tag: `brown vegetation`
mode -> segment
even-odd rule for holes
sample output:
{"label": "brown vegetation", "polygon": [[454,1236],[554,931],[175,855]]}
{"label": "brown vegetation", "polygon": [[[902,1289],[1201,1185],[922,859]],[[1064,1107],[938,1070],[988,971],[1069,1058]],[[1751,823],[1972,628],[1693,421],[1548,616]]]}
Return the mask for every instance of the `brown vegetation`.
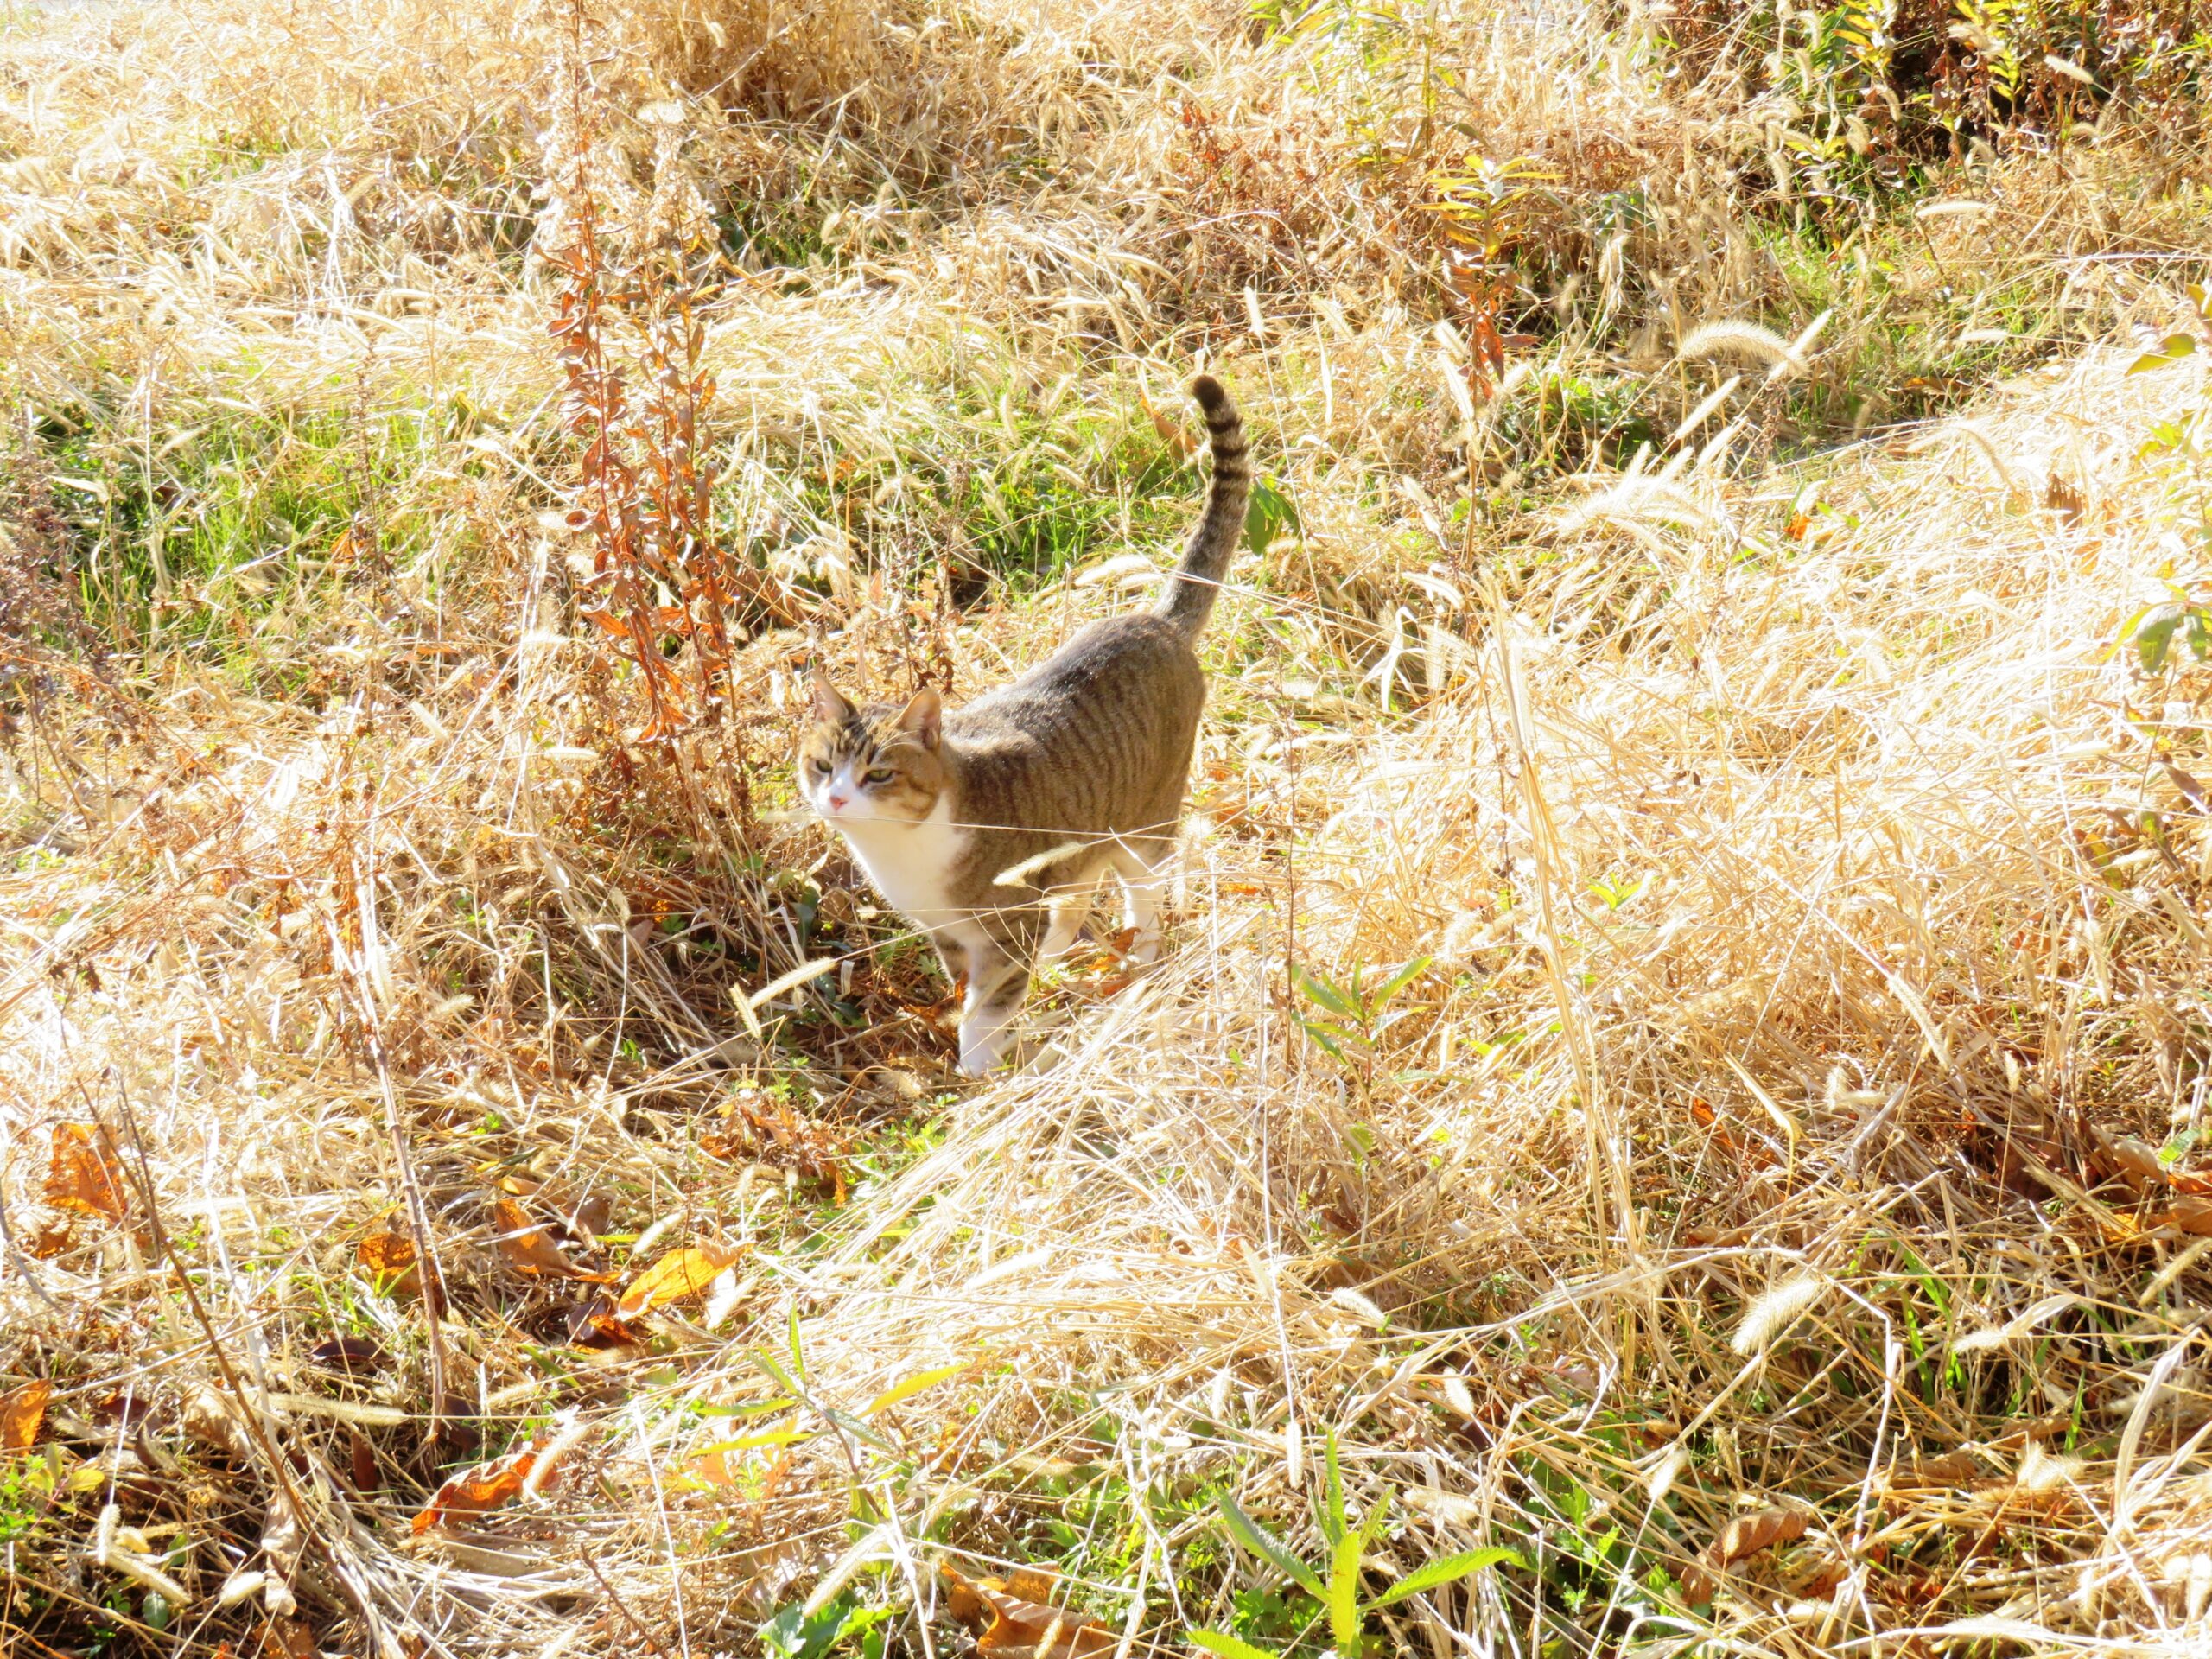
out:
{"label": "brown vegetation", "polygon": [[[1285,1649],[1593,1655],[1698,1639],[1764,1651],[2200,1652],[2212,1631],[2205,1109],[2207,416],[2195,64],[2153,8],[2100,10],[2172,48],[2075,60],[2024,26],[1879,70],[1915,118],[1861,134],[1877,68],[1847,53],[1793,93],[1750,12],[1123,3],[425,5],[419,0],[187,2],[36,16],[0,40],[0,1627],[28,1653],[664,1654],[860,1651],[1184,1651],[1192,1629]],[[1201,361],[1235,385],[1269,487],[1207,647],[1217,677],[1165,963],[1135,974],[1105,945],[1044,988],[1038,1062],[981,1088],[952,1083],[941,983],[794,800],[786,766],[809,631],[862,689],[988,684],[1147,588],[1198,493],[1177,386]],[[1378,1593],[1332,1611],[1296,1586],[1343,1560]]]}

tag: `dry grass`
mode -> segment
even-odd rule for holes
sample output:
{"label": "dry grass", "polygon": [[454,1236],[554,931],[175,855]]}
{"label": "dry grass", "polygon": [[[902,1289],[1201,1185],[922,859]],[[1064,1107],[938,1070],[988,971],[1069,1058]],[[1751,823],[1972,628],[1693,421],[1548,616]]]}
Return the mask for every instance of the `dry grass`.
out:
{"label": "dry grass", "polygon": [[[0,377],[10,416],[0,518],[0,1391],[52,1384],[27,1452],[0,1452],[1,1629],[27,1653],[688,1654],[747,1651],[779,1608],[887,1609],[888,1652],[957,1651],[934,1570],[1043,1561],[1129,1651],[1181,1652],[1192,1626],[1322,1640],[1221,1522],[1227,1493],[1312,1561],[1332,1440],[1357,1514],[1389,1501],[1382,1572],[1496,1542],[1526,1559],[1395,1605],[1373,1632],[1389,1651],[2202,1652],[2212,1637],[2202,1162],[2205,668],[2109,651],[2137,606],[2201,588],[2202,372],[2127,373],[2137,344],[2201,324],[2171,279],[2201,222],[2190,168],[2117,125],[2096,147],[1978,162],[1936,180],[1942,211],[1810,246],[1742,175],[1744,98],[1669,88],[1644,22],[1541,29],[1490,10],[1334,11],[1273,42],[1236,11],[1134,5],[642,5],[582,26],[564,9],[275,3],[79,13],[18,26],[0,60]],[[577,40],[596,89],[602,187],[639,233],[687,191],[721,217],[726,270],[707,319],[721,531],[860,682],[887,690],[942,659],[969,692],[1136,596],[1199,487],[1151,416],[1200,356],[1232,381],[1300,528],[1243,563],[1207,645],[1217,674],[1166,962],[1135,978],[1103,951],[1046,988],[1029,1070],[955,1089],[934,979],[790,794],[798,629],[747,642],[724,717],[665,746],[635,744],[636,683],[576,620],[580,551],[546,524],[575,467],[557,415],[538,188]],[[443,1479],[537,1437],[551,1474],[494,1510],[410,1528]],[[743,1251],[701,1295],[623,1315],[613,1298],[682,1247]],[[1730,1521],[1772,1509],[1790,1536],[1730,1560]],[[1972,407],[1906,430],[1878,421],[1972,394]],[[394,1232],[432,1248],[396,1286]],[[825,957],[834,971],[736,1007]]]}

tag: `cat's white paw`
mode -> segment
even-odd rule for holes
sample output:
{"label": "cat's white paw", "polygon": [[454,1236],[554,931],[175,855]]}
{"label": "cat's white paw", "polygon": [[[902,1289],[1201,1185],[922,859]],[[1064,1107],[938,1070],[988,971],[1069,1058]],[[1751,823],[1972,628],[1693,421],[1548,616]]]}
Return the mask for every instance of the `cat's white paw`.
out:
{"label": "cat's white paw", "polygon": [[963,1076],[972,1078],[981,1077],[992,1070],[1004,1052],[1007,1040],[1007,1032],[1003,1028],[974,1033],[963,1033],[958,1069]]}

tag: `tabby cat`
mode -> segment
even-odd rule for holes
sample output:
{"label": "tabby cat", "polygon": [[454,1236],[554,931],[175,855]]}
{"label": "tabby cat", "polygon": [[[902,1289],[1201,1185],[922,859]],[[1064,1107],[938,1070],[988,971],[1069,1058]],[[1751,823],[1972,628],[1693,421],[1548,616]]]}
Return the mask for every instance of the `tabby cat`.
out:
{"label": "tabby cat", "polygon": [[1007,1048],[1034,961],[1052,959],[1072,945],[1098,885],[1110,871],[1122,885],[1135,957],[1149,962],[1159,951],[1158,898],[1179,824],[1205,683],[1193,644],[1207,620],[1244,521],[1250,476],[1240,415],[1219,383],[1202,376],[1191,387],[1210,428],[1213,475],[1205,509],[1154,610],[1094,623],[1031,673],[950,713],[927,687],[903,705],[856,709],[816,665],[811,720],[799,747],[799,781],[807,802],[842,835],[883,898],[929,932],[950,976],[966,975],[959,1066],[969,1077],[988,1071]]}

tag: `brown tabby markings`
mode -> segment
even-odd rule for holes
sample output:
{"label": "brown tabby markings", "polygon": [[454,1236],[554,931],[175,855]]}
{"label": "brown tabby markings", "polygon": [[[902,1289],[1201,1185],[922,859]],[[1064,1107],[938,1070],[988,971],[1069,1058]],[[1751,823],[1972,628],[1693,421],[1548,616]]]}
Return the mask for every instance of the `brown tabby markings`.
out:
{"label": "brown tabby markings", "polygon": [[1072,944],[1098,884],[1109,871],[1121,879],[1141,961],[1158,953],[1158,895],[1178,830],[1205,683],[1192,644],[1208,617],[1243,524],[1250,477],[1239,414],[1219,384],[1202,376],[1192,386],[1210,426],[1214,473],[1205,511],[1155,610],[1095,623],[1030,674],[947,715],[935,690],[925,689],[902,708],[855,709],[817,667],[813,718],[799,748],[799,784],[808,802],[839,831],[885,899],[930,932],[950,973],[968,976],[961,1027],[961,1068],[971,1077],[988,1070],[1005,1048],[1035,959],[1056,957]]}

